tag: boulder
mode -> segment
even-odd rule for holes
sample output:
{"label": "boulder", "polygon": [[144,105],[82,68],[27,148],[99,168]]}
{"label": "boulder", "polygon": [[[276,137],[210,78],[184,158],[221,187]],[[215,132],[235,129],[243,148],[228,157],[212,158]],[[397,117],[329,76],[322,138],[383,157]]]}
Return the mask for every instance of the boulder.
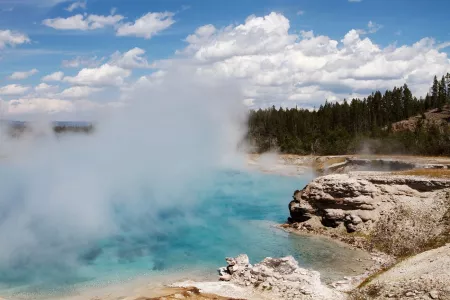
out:
{"label": "boulder", "polygon": [[[313,271],[300,268],[296,260],[291,256],[280,258],[266,258],[261,262],[250,266],[247,255],[241,255],[233,259],[226,258],[227,263],[233,263],[233,266],[239,266],[236,271],[233,267],[226,278],[231,282],[241,286],[252,286],[258,290],[274,294],[274,298],[288,299],[292,300],[299,299],[343,299],[342,294],[329,288],[320,281],[320,273]],[[219,270],[230,270],[230,264],[225,268]]]}

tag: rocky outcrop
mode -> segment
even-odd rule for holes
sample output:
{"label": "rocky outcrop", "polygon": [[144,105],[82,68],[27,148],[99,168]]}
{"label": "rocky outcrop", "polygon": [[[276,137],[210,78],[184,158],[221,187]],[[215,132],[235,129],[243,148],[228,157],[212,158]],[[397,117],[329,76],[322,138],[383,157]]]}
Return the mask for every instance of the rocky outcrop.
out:
{"label": "rocky outcrop", "polygon": [[[443,179],[396,175],[387,175],[382,173],[362,172],[356,172],[347,174],[336,174],[319,177],[306,186],[303,190],[294,192],[293,200],[289,203],[290,223],[298,223],[309,222],[309,226],[317,226],[318,222],[309,221],[314,218],[320,220],[321,226],[337,228],[345,227],[348,233],[358,231],[365,233],[370,233],[379,219],[393,212],[396,207],[403,206],[419,209],[426,209],[445,200],[450,189],[450,180]],[[441,214],[446,212],[441,209]]]}
{"label": "rocky outcrop", "polygon": [[424,252],[404,260],[378,276],[376,276],[369,282],[353,292],[350,299],[383,299],[431,299],[450,300],[450,243],[445,246]]}
{"label": "rocky outcrop", "polygon": [[300,268],[296,260],[291,256],[280,258],[266,258],[261,262],[251,266],[247,255],[240,255],[235,258],[227,258],[227,267],[219,268],[220,279],[231,282],[244,287],[251,287],[274,296],[270,299],[288,299],[292,300],[299,299],[344,299],[343,295],[321,283],[319,272],[304,269]]}

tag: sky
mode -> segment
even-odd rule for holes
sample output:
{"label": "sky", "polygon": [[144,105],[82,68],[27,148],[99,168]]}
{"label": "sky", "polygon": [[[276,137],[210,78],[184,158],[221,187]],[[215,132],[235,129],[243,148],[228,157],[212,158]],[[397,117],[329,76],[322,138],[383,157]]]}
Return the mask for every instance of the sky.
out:
{"label": "sky", "polygon": [[138,87],[157,85],[173,77],[166,75],[174,65],[188,65],[197,73],[209,78],[234,80],[242,90],[242,103],[253,109],[274,106],[314,108],[326,101],[339,101],[355,97],[365,97],[375,90],[385,90],[407,83],[417,98],[426,95],[434,75],[441,76],[449,71],[450,20],[447,16],[450,6],[450,1],[433,0],[233,0],[0,0],[0,117],[20,119],[29,116],[46,114],[55,119],[61,118],[75,120],[96,112],[119,108],[131,101],[132,91]]}

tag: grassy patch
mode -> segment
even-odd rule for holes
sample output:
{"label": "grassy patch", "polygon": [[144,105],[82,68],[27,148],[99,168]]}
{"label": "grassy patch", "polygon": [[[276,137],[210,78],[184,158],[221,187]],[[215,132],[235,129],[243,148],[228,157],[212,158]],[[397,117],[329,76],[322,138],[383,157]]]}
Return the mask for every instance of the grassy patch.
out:
{"label": "grassy patch", "polygon": [[437,178],[443,178],[450,179],[450,169],[413,169],[411,170],[401,171],[397,172],[393,172],[392,174],[397,175],[402,175],[421,176]]}

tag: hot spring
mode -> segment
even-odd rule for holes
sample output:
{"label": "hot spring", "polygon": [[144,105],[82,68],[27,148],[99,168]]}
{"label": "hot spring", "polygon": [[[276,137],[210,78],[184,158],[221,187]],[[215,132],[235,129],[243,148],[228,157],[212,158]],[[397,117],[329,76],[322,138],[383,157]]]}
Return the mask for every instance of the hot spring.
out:
{"label": "hot spring", "polygon": [[145,77],[132,90],[116,109],[100,117],[93,134],[55,136],[48,131],[45,120],[34,124],[34,135],[12,139],[0,132],[0,295],[12,299],[49,299],[52,294],[57,299],[78,290],[102,284],[117,283],[136,278],[146,278],[150,282],[164,275],[174,278],[181,274],[197,273],[202,278],[216,278],[216,269],[225,263],[224,258],[246,252],[253,263],[267,256],[295,255],[302,266],[322,271],[325,279],[330,280],[352,273],[351,266],[360,253],[348,249],[328,240],[295,236],[274,228],[274,224],[284,222],[289,214],[288,205],[294,190],[302,188],[313,176],[287,177],[265,174],[246,168],[246,157],[236,149],[245,135],[248,110],[243,107],[239,83],[213,79],[209,74],[203,76],[189,65],[180,68],[180,61],[173,70],[168,67],[162,82],[151,82]]}
{"label": "hot spring", "polygon": [[[254,263],[268,256],[275,257],[293,255],[303,266],[321,271],[326,280],[336,279],[342,276],[352,274],[348,267],[354,263],[356,257],[362,257],[360,253],[330,241],[316,238],[295,236],[274,228],[273,224],[285,222],[288,212],[287,205],[293,191],[304,186],[312,176],[292,177],[264,174],[254,171],[221,170],[213,174],[205,188],[196,189],[190,197],[199,198],[190,206],[170,206],[152,215],[152,192],[144,189],[139,194],[140,214],[128,211],[125,207],[115,206],[111,208],[118,228],[114,234],[98,240],[90,239],[88,243],[73,245],[62,240],[45,236],[46,241],[54,244],[48,250],[53,255],[60,255],[71,262],[45,256],[39,248],[27,251],[2,266],[0,272],[1,296],[29,296],[45,298],[49,293],[62,295],[71,291],[102,282],[119,282],[142,276],[148,276],[150,282],[153,276],[182,273],[197,272],[208,278],[215,276],[217,267],[223,266],[225,256],[234,256],[246,252]],[[15,173],[3,164],[2,172]],[[58,247],[68,247],[65,254],[59,253]],[[8,211],[3,207],[1,211],[4,215]],[[18,188],[17,195],[20,202],[20,193]],[[37,219],[36,230],[40,230]],[[49,235],[58,233],[50,230]]]}

